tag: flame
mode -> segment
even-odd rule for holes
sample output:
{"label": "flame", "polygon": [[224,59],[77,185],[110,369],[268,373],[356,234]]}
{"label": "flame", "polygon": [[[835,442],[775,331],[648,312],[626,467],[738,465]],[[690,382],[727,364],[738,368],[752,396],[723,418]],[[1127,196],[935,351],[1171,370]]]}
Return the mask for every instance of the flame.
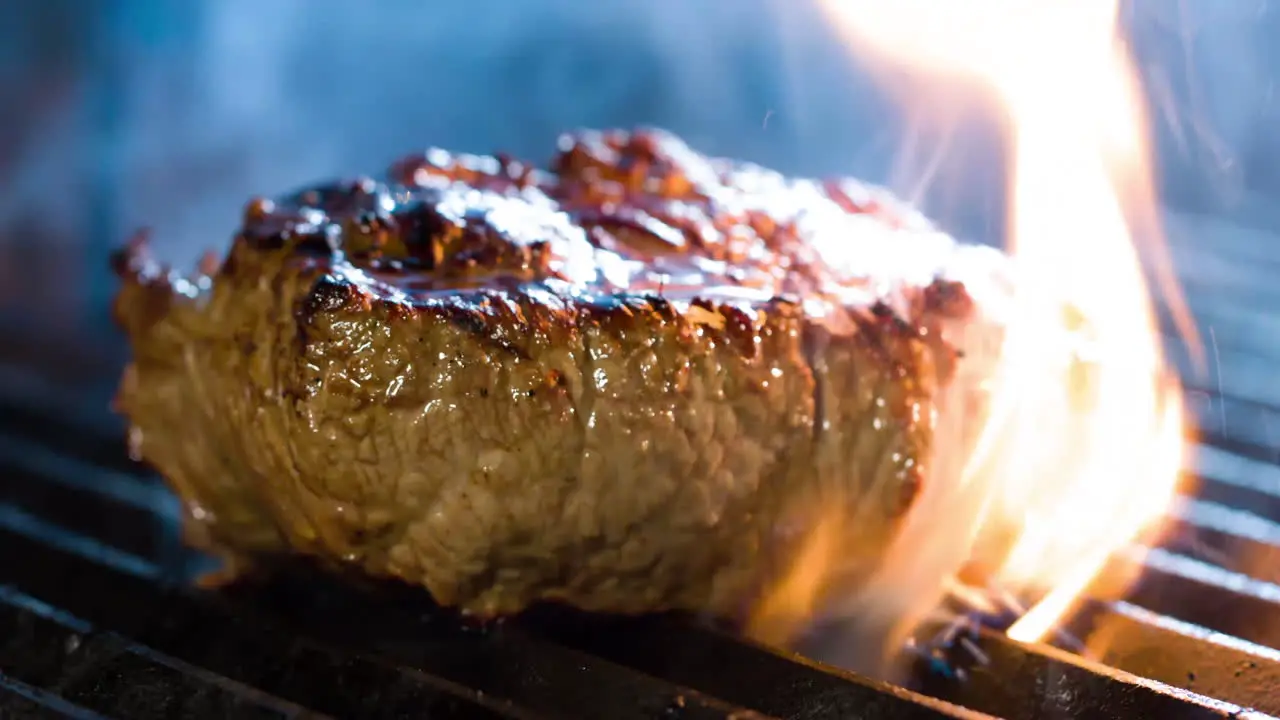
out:
{"label": "flame", "polygon": [[1136,78],[1124,48],[1116,37],[1119,0],[822,0],[826,11],[856,47],[875,50],[877,58],[932,73],[979,81],[993,88],[1012,122],[1014,151],[1009,242],[1018,281],[993,389],[992,411],[961,481],[983,487],[986,500],[975,533],[1005,540],[985,576],[1000,588],[1035,603],[1007,632],[1020,642],[1040,640],[1067,614],[1114,554],[1157,526],[1174,495],[1183,441],[1180,390],[1164,362],[1150,296],[1128,217],[1154,215],[1146,124]]}

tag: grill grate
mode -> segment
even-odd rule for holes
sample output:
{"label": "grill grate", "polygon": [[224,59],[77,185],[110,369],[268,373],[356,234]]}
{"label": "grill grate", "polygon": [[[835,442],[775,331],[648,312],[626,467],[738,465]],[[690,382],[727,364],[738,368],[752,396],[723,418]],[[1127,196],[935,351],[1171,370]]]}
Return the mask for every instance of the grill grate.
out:
{"label": "grill grate", "polygon": [[[1192,404],[1209,432],[1167,544],[1145,557],[1118,560],[1143,563],[1142,579],[1124,603],[1088,602],[1068,629],[1074,636],[1108,640],[1097,663],[1046,645],[1020,645],[992,632],[976,639],[989,660],[962,682],[923,673],[910,688],[886,685],[757,646],[679,617],[609,618],[546,608],[494,627],[478,629],[427,603],[422,594],[399,586],[370,589],[367,581],[340,582],[306,569],[289,569],[270,581],[214,594],[192,589],[188,581],[203,562],[178,541],[176,503],[158,481],[123,458],[122,427],[105,412],[117,365],[95,366],[55,347],[28,342],[0,350],[0,607],[0,717],[129,718],[192,717],[691,718],[911,718],[1008,717],[1261,718],[1280,714],[1280,607],[1280,464],[1260,425],[1239,418],[1270,418],[1267,405],[1235,398],[1256,395],[1240,377]],[[1228,407],[1233,426],[1218,421]]]}

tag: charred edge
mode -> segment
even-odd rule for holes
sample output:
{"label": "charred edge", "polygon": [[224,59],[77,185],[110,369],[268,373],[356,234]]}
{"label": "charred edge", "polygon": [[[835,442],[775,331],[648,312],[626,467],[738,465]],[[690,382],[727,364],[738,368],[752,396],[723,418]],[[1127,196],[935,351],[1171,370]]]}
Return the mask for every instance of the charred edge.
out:
{"label": "charred edge", "polygon": [[[692,337],[693,328],[687,317],[668,301],[658,297],[631,295],[617,295],[600,298],[581,305],[578,312],[579,327],[593,326],[603,333],[624,337],[638,330],[644,332],[646,328],[656,327],[671,328],[675,330],[677,339],[686,340]],[[662,335],[655,335],[651,340],[659,340]]]}
{"label": "charred edge", "polygon": [[109,261],[112,272],[123,282],[123,288],[116,293],[111,303],[110,314],[115,325],[133,339],[137,333],[149,327],[167,313],[174,299],[170,270],[152,257],[149,251],[150,230],[142,229],[135,233],[124,247],[112,253]]}
{"label": "charred edge", "polygon": [[331,274],[327,274],[317,279],[305,296],[298,301],[295,311],[296,339],[300,351],[305,351],[308,340],[308,329],[320,315],[345,311],[366,310],[370,308],[370,299],[353,284]]}
{"label": "charred edge", "polygon": [[230,250],[222,260],[219,272],[225,276],[235,276],[240,266],[239,254],[246,247],[251,247],[250,241],[243,233],[236,236],[233,240],[232,246]]}
{"label": "charred edge", "polygon": [[271,199],[263,196],[257,196],[249,200],[243,211],[243,226],[250,227],[265,220],[274,212],[275,204]]}
{"label": "charred edge", "polygon": [[364,210],[338,223],[342,239],[337,244],[353,260],[372,266],[382,261],[389,266],[394,262],[394,267],[381,268],[399,271],[404,263],[417,264],[416,258],[405,257],[384,260],[382,255],[398,236],[399,224],[391,214],[381,210]]}
{"label": "charred edge", "polygon": [[714,256],[717,248],[707,246],[697,228],[675,218],[667,218],[664,224],[680,236],[655,231],[651,225],[654,218],[640,208],[626,207],[605,211],[592,206],[590,202],[577,202],[571,197],[566,197],[560,201],[562,206],[585,232],[594,245],[603,249],[653,257],[678,253],[695,247]]}
{"label": "charred edge", "polygon": [[652,311],[664,322],[670,322],[675,320],[678,314],[670,301],[658,295],[645,295],[644,300]]}
{"label": "charred edge", "polygon": [[537,168],[522,162],[505,153],[497,153],[492,157],[497,161],[498,170],[495,174],[490,167],[486,167],[488,158],[462,153],[454,153],[441,148],[431,148],[426,151],[404,156],[391,165],[389,177],[393,182],[412,187],[423,187],[431,177],[442,178],[451,182],[464,182],[487,186],[497,189],[515,188],[524,189],[536,184],[538,173]]}
{"label": "charred edge", "polygon": [[887,331],[898,337],[920,337],[920,328],[912,324],[898,315],[888,304],[882,301],[876,301],[871,307],[871,314],[878,322],[879,328],[883,331]]}
{"label": "charred edge", "polygon": [[[711,324],[691,323],[683,323],[679,326],[685,331],[681,333],[681,337],[692,337],[697,332],[703,333],[716,345],[726,345],[732,347],[741,355],[742,349],[734,340],[731,325],[732,321],[727,313],[729,307],[722,307],[709,300],[700,298],[690,302],[690,306],[708,313],[720,316],[725,321],[721,328]],[[745,348],[749,351],[755,348]]]}
{"label": "charred edge", "polygon": [[518,315],[505,303],[494,303],[492,298],[486,297],[475,303],[461,304],[448,303],[432,307],[437,312],[452,325],[474,338],[480,345],[498,350],[521,360],[528,360],[532,358],[527,351],[513,341],[509,329],[520,323]]}
{"label": "charred edge", "polygon": [[111,253],[109,260],[111,270],[119,278],[126,281],[138,279],[158,274],[160,269],[150,253],[150,243],[151,231],[148,227],[136,230],[123,247]]}
{"label": "charred edge", "polygon": [[490,310],[494,319],[491,330],[491,341],[501,346],[504,351],[523,360],[528,360],[532,358],[527,345],[536,334],[541,330],[536,303],[530,303],[527,308],[522,303],[505,293],[492,293],[486,300],[485,307]]}
{"label": "charred edge", "polygon": [[406,260],[427,272],[435,271],[444,262],[445,245],[451,233],[461,232],[458,228],[444,218],[433,204],[426,199],[422,199],[396,211],[391,215],[392,231],[404,251]]}
{"label": "charred edge", "polygon": [[[717,344],[731,347],[739,357],[750,361],[757,356],[758,348],[756,341],[757,327],[755,319],[748,313],[737,307],[729,304],[717,304],[704,298],[692,300],[690,305],[723,318],[723,326],[704,325],[701,329]],[[659,313],[659,317],[664,321],[669,321],[667,314]],[[663,299],[664,309],[670,305]],[[689,323],[685,323],[685,327],[693,328]]]}
{"label": "charred edge", "polygon": [[417,312],[413,306],[408,303],[390,300],[380,299],[376,301],[378,306],[384,309],[388,320],[401,322],[410,320],[417,316]]}
{"label": "charred edge", "polygon": [[366,176],[332,182],[298,192],[286,201],[294,208],[315,208],[332,215],[348,215],[366,207],[367,201],[378,194],[380,187],[376,181]]}
{"label": "charred edge", "polygon": [[934,314],[949,318],[958,318],[967,317],[975,311],[975,303],[964,284],[958,281],[950,281],[941,278],[937,278],[923,290],[924,308],[926,314]]}
{"label": "charred edge", "polygon": [[315,281],[311,289],[302,301],[300,309],[300,320],[309,323],[315,316],[326,313],[340,312],[345,310],[368,309],[368,298],[354,284],[327,273]]}
{"label": "charred edge", "polygon": [[246,244],[255,250],[265,252],[284,251],[292,255],[303,255],[311,257],[332,257],[340,251],[339,233],[334,233],[337,227],[327,222],[318,228],[300,231],[299,226],[291,220],[280,219],[278,223],[266,222],[257,227],[246,228],[241,236]]}
{"label": "charred edge", "polygon": [[754,319],[741,309],[730,305],[722,305],[717,309],[725,319],[725,326],[724,333],[726,338],[743,358],[750,360],[756,357],[759,349],[756,340],[756,331]]}
{"label": "charred edge", "polygon": [[902,318],[886,303],[878,301],[870,307],[869,314],[853,313],[866,347],[883,363],[892,368],[895,377],[900,379],[906,376],[910,370],[903,362],[901,346],[922,343],[925,338],[925,328],[911,323]]}

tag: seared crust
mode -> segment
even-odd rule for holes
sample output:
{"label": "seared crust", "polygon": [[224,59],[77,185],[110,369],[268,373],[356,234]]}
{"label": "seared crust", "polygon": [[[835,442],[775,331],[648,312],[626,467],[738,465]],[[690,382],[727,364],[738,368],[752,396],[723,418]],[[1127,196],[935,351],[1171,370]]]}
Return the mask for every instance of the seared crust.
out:
{"label": "seared crust", "polygon": [[514,612],[539,599],[558,599],[589,609],[630,613],[675,608],[733,614],[778,573],[818,513],[844,507],[847,561],[831,582],[845,586],[870,572],[926,477],[937,390],[955,374],[949,328],[973,320],[974,304],[961,284],[939,278],[956,246],[890,197],[855,183],[789,180],[759,168],[703,158],[667,134],[585,133],[563,139],[550,174],[508,159],[455,156],[436,150],[400,161],[383,181],[363,179],[249,204],[243,226],[222,266],[185,279],[157,265],[138,242],[117,258],[124,284],[115,309],[136,351],[118,399],[133,425],[135,450],[165,476],[183,499],[191,542],[236,559],[297,552],[422,584],[441,602],[486,615]]}

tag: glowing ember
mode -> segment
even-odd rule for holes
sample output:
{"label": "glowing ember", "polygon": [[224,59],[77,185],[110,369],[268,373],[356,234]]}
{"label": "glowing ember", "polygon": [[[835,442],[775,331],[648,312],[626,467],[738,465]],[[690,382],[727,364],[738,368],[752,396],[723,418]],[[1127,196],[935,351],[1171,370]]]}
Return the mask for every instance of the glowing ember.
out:
{"label": "glowing ember", "polygon": [[982,578],[1036,603],[1007,633],[1016,640],[1037,641],[1053,628],[1117,550],[1154,525],[1174,494],[1183,436],[1179,391],[1165,370],[1147,287],[1125,212],[1152,211],[1145,123],[1130,62],[1115,36],[1119,0],[824,0],[824,6],[856,46],[932,73],[954,73],[991,84],[1006,107],[1014,129],[1012,244],[1019,282],[995,385],[993,410],[978,448],[966,467],[964,482],[982,487],[986,508],[971,519],[981,547],[1002,547]]}

